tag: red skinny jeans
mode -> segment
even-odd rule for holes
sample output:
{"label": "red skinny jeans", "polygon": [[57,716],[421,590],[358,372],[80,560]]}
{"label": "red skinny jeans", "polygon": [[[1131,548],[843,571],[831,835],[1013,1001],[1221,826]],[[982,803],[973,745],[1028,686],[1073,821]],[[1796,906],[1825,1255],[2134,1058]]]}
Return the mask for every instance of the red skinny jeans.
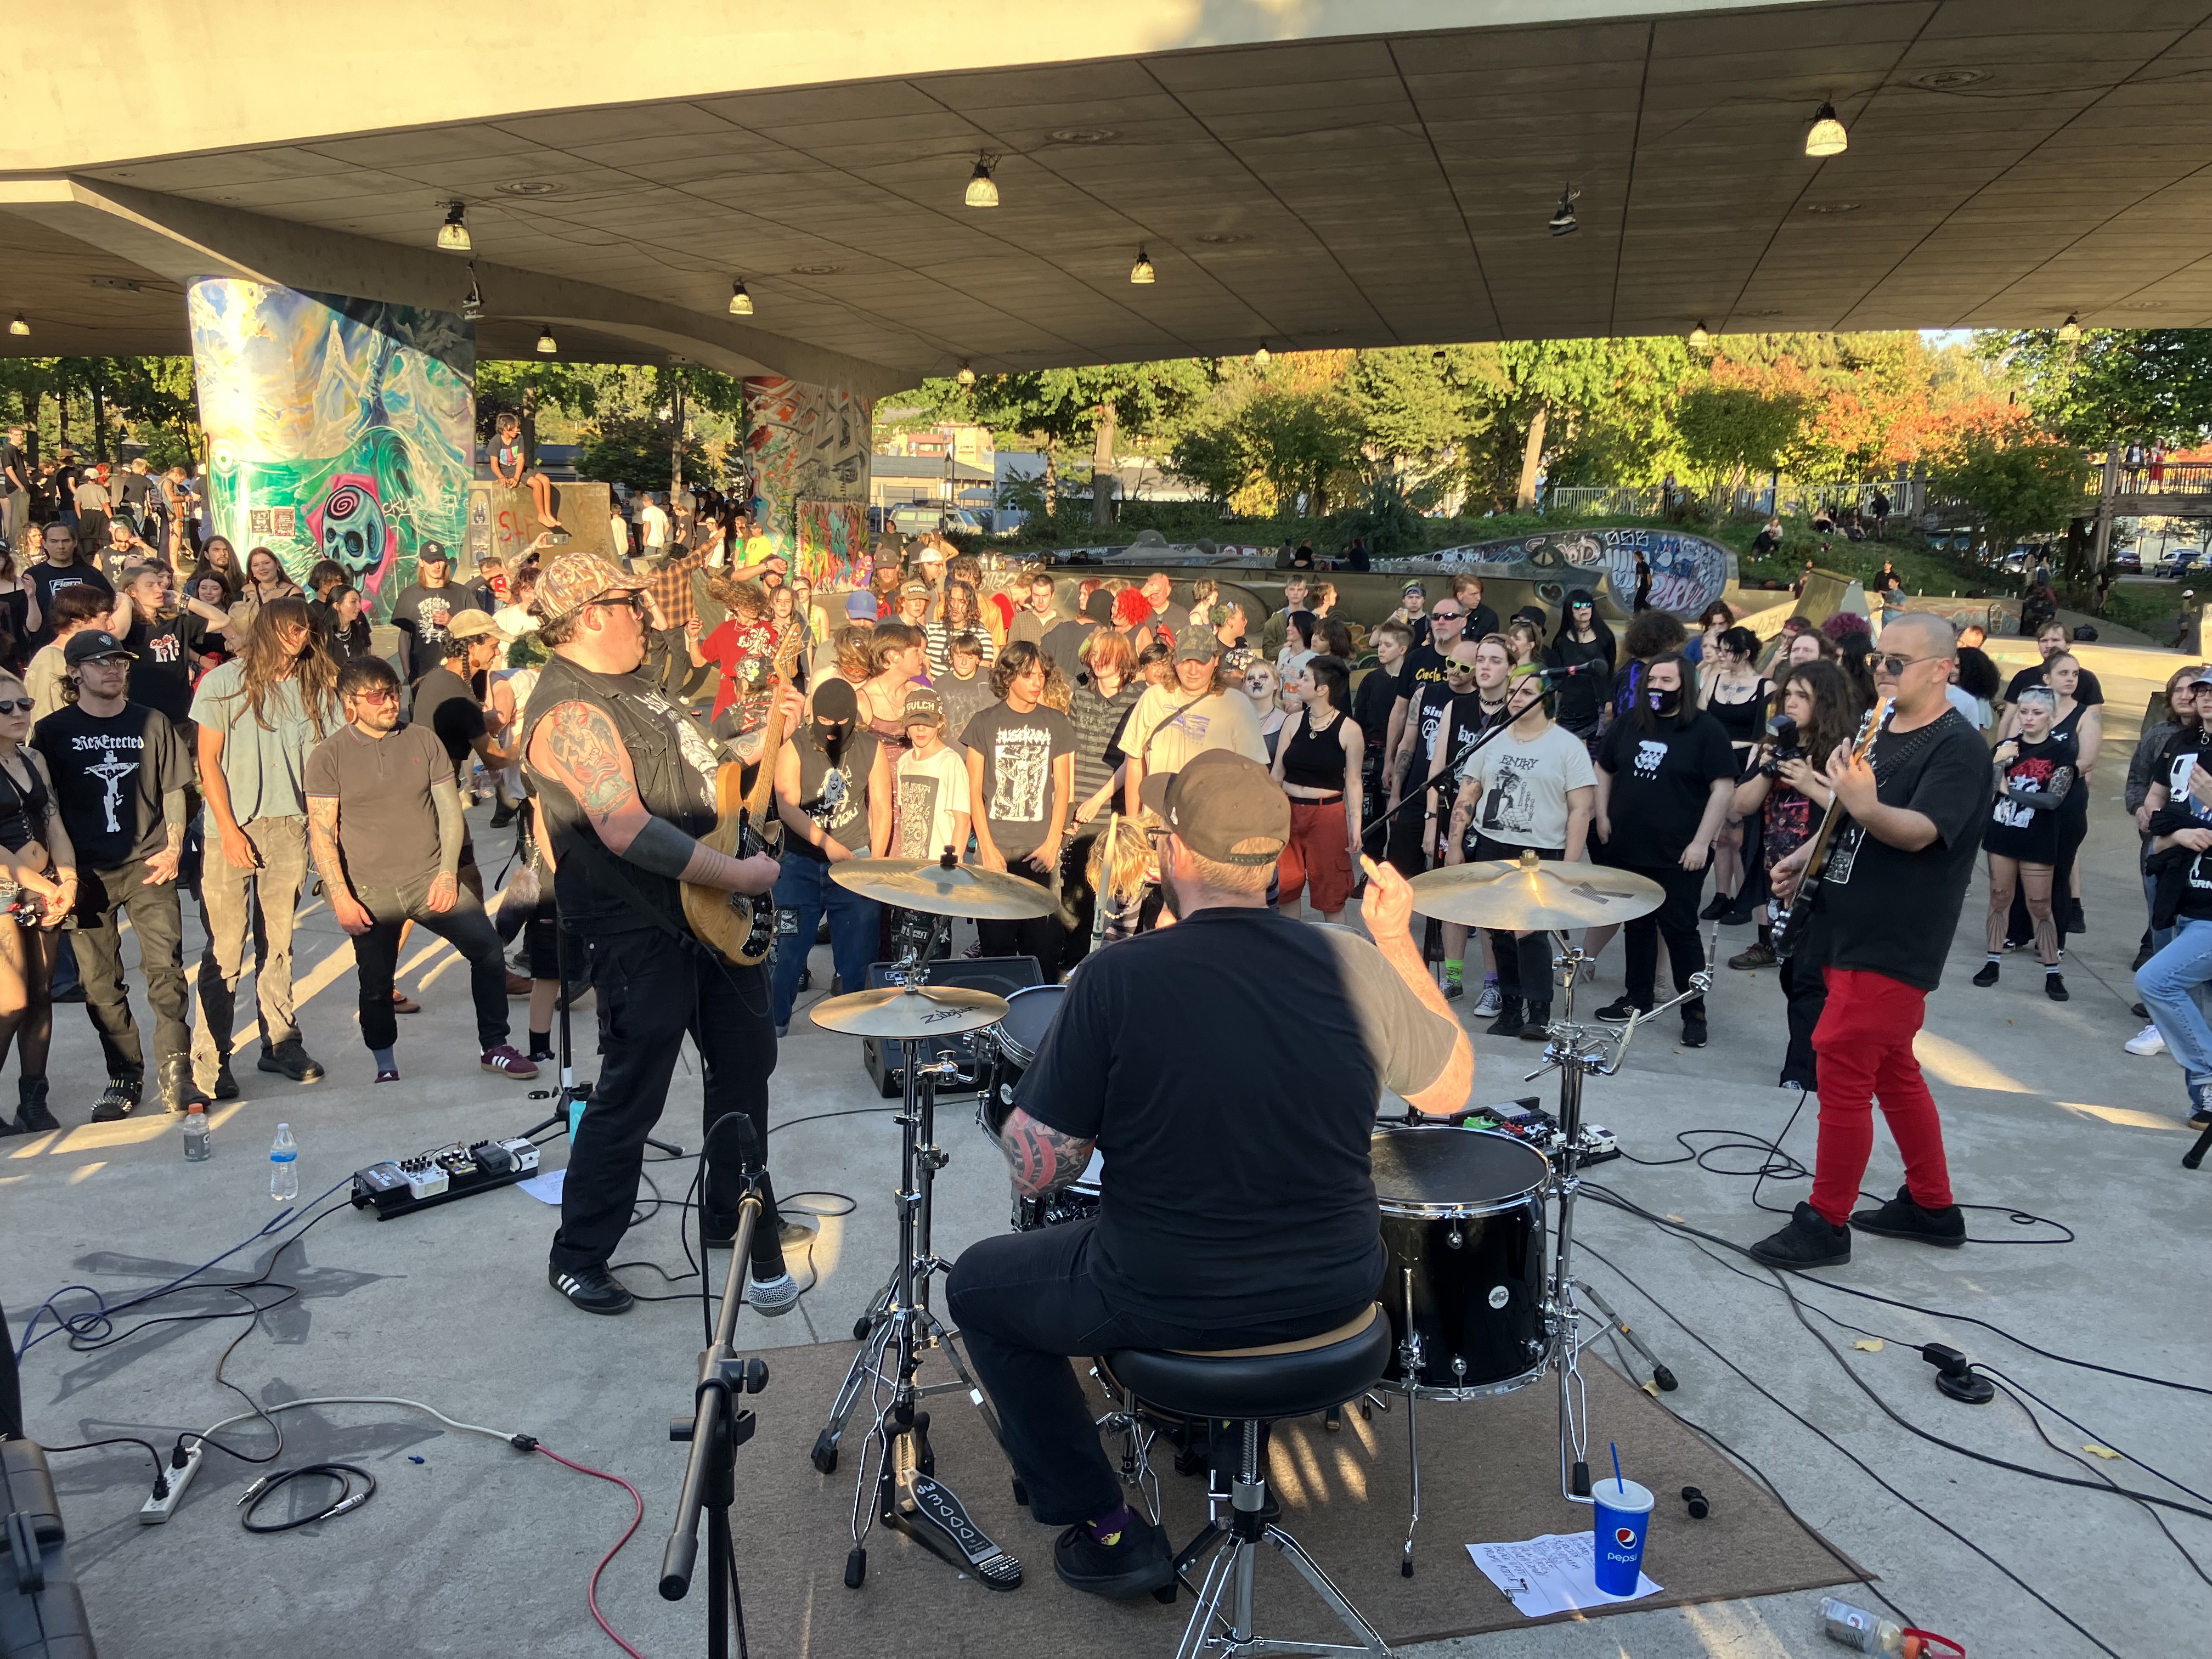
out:
{"label": "red skinny jeans", "polygon": [[1824,970],[1828,998],[1813,1036],[1819,1069],[1819,1133],[1811,1206],[1833,1225],[1846,1224],[1874,1146],[1871,1108],[1877,1099],[1905,1165],[1907,1188],[1914,1202],[1931,1211],[1948,1208],[1953,1201],[1938,1113],[1913,1053],[1912,1042],[1924,1018],[1925,992],[1877,972],[1829,967]]}

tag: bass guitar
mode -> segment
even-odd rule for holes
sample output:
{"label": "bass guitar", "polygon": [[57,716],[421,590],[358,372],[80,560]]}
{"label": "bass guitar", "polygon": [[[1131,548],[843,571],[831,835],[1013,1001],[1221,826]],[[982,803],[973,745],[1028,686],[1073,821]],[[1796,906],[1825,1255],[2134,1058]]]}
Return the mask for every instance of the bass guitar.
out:
{"label": "bass guitar", "polygon": [[[771,702],[755,783],[750,792],[742,790],[743,763],[732,760],[720,767],[716,778],[717,825],[701,839],[702,844],[741,860],[780,850],[782,833],[769,811],[776,758],[786,737],[783,691],[800,644],[799,628],[787,629],[791,640],[778,653],[770,685]],[[694,934],[732,966],[751,967],[765,960],[773,945],[775,908],[771,895],[756,896],[684,882],[679,892],[685,917]]]}
{"label": "bass guitar", "polygon": [[[1802,941],[1823,880],[1837,832],[1848,816],[1836,800],[1830,806],[1814,839],[1808,863],[1790,908],[1771,933],[1771,944],[1778,959],[1789,957]],[[1864,717],[1850,747],[1854,760],[1866,757],[1890,709],[1890,698],[1880,698]]]}

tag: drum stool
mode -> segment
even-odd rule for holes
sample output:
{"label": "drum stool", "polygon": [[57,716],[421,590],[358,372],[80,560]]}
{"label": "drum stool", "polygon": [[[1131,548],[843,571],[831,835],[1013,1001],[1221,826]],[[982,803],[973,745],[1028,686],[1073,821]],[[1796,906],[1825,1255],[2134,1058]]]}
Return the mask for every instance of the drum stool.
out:
{"label": "drum stool", "polygon": [[[1392,1354],[1393,1330],[1377,1306],[1343,1326],[1313,1337],[1258,1347],[1202,1353],[1121,1349],[1104,1355],[1105,1368],[1122,1389],[1133,1416],[1143,1403],[1191,1419],[1224,1420],[1238,1425],[1243,1440],[1238,1472],[1229,1493],[1209,1488],[1210,1519],[1206,1528],[1175,1559],[1179,1573],[1212,1552],[1199,1599],[1177,1650],[1177,1659],[1217,1655],[1233,1659],[1265,1653],[1367,1655],[1389,1659],[1389,1647],[1290,1533],[1261,1517],[1267,1494],[1258,1453],[1261,1422],[1314,1414],[1361,1395],[1381,1378]],[[1255,1553],[1263,1541],[1285,1557],[1358,1639],[1358,1646],[1283,1642],[1258,1638],[1252,1632]],[[1212,1630],[1217,1618],[1228,1626],[1224,1636]]]}

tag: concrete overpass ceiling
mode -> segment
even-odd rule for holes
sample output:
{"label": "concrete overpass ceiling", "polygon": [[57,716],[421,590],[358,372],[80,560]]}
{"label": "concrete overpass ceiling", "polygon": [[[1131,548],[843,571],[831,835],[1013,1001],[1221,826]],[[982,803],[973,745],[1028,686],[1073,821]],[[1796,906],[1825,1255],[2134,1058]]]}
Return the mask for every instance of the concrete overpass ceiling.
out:
{"label": "concrete overpass ceiling", "polygon": [[[2088,323],[2199,326],[2212,321],[2212,33],[2205,0],[1871,0],[1249,44],[514,115],[94,166],[79,176],[346,236],[427,248],[449,197],[465,198],[479,261],[635,295],[684,313],[722,317],[732,276],[746,280],[761,330],[908,378],[970,362],[984,371],[1199,353],[1686,331],[2053,325],[2075,310]],[[45,252],[10,239],[0,307],[46,307]],[[1807,125],[1830,98],[1850,129],[1850,150],[1823,162],[1802,154]],[[999,155],[1000,209],[966,210],[960,194],[978,153]],[[1545,223],[1565,185],[1579,190],[1579,234],[1555,239]],[[1159,272],[1151,288],[1127,281],[1139,246]]]}

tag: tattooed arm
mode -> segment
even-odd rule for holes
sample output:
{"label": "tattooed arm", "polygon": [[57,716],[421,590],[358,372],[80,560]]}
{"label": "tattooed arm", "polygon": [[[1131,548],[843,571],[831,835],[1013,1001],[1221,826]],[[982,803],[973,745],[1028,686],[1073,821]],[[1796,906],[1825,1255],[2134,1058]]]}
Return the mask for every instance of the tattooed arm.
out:
{"label": "tattooed arm", "polygon": [[528,750],[531,765],[566,788],[581,807],[597,836],[611,852],[644,869],[695,884],[757,896],[771,890],[781,871],[776,860],[763,854],[742,861],[707,847],[668,822],[651,816],[639,796],[630,759],[609,716],[591,704],[573,701],[556,707],[538,724]]}
{"label": "tattooed arm", "polygon": [[350,889],[339,850],[339,799],[335,796],[311,795],[307,797],[309,846],[335,917],[347,933],[357,937],[368,933],[374,921]]}
{"label": "tattooed arm", "polygon": [[1042,1124],[1017,1106],[1000,1129],[997,1137],[1007,1158],[1018,1193],[1024,1196],[1036,1196],[1074,1182],[1085,1172],[1093,1151],[1096,1141],[1073,1136]]}

